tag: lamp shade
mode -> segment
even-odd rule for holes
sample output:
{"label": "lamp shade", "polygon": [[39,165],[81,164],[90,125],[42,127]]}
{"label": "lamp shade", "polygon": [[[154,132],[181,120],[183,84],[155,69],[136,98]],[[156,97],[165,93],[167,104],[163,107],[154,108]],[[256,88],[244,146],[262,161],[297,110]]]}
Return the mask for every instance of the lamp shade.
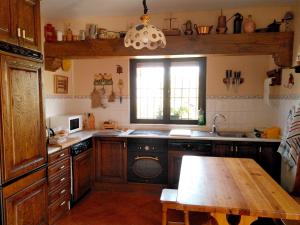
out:
{"label": "lamp shade", "polygon": [[142,23],[135,26],[128,30],[124,39],[124,43],[125,47],[130,47],[131,45],[134,49],[138,49],[147,48],[153,50],[159,47],[164,48],[166,45],[166,40],[165,36],[162,31],[153,25],[149,24],[148,25],[149,20],[149,16],[146,14],[141,17],[141,19]]}

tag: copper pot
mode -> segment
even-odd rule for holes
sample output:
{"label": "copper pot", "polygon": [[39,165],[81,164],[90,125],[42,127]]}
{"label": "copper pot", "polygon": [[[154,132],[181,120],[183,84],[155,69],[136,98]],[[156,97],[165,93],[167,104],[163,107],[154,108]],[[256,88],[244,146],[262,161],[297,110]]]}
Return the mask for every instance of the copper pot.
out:
{"label": "copper pot", "polygon": [[211,31],[213,27],[214,26],[207,26],[209,25],[202,26],[204,25],[199,26],[196,24],[194,24],[194,27],[198,35],[207,34],[209,34]]}

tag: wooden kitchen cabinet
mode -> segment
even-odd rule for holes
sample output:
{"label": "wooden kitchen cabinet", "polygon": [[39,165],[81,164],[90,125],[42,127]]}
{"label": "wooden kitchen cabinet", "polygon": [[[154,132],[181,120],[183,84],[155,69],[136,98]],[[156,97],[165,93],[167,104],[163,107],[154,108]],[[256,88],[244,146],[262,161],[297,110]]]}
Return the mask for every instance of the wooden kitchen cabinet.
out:
{"label": "wooden kitchen cabinet", "polygon": [[0,40],[7,41],[9,41],[11,34],[11,19],[10,0],[1,0],[0,3]]}
{"label": "wooden kitchen cabinet", "polygon": [[229,157],[248,158],[257,159],[257,147],[255,143],[247,142],[241,142],[221,141],[216,141],[214,142],[213,143],[213,154],[214,156],[223,157]]}
{"label": "wooden kitchen cabinet", "polygon": [[50,225],[55,224],[55,222],[65,215],[69,210],[70,201],[71,197],[71,180],[70,157],[70,148],[65,148],[53,153],[49,155],[48,160],[49,158],[48,175],[48,221]]}
{"label": "wooden kitchen cabinet", "polygon": [[278,143],[258,142],[243,142],[221,141],[213,141],[213,149],[212,151],[214,156],[221,157],[229,157],[248,158],[252,158],[266,170],[276,181],[280,181],[280,176],[281,158],[277,150],[279,145]]}
{"label": "wooden kitchen cabinet", "polygon": [[96,169],[95,176],[96,182],[123,183],[127,182],[127,143],[126,139],[122,138],[97,138],[95,142],[96,142],[95,155],[95,171]]}
{"label": "wooden kitchen cabinet", "polygon": [[258,156],[257,161],[263,169],[267,172],[278,182],[280,182],[281,168],[281,155],[277,152],[278,146],[279,148],[279,143],[258,143]]}
{"label": "wooden kitchen cabinet", "polygon": [[27,60],[14,57],[4,56],[0,56],[1,62],[1,108],[2,112],[1,131],[2,138],[1,147],[2,152],[1,163],[3,173],[2,184],[27,173],[44,165],[47,161],[45,126],[43,100],[41,68],[41,64],[34,61]]}
{"label": "wooden kitchen cabinet", "polygon": [[78,155],[73,157],[73,173],[75,177],[74,176],[73,182],[74,180],[73,193],[73,201],[76,201],[88,191],[89,191],[92,185],[92,150],[94,149],[90,149]]}
{"label": "wooden kitchen cabinet", "polygon": [[10,185],[6,186],[3,190],[3,194],[4,216],[5,224],[10,225],[39,225],[48,224],[47,211],[47,188],[46,169],[44,168],[17,181]]}
{"label": "wooden kitchen cabinet", "polygon": [[27,48],[34,50],[40,51],[41,49],[40,10],[40,0],[0,0],[0,40],[21,46]]}
{"label": "wooden kitchen cabinet", "polygon": [[40,0],[10,0],[14,3],[12,4],[13,8],[13,17],[14,15],[13,22],[13,28],[12,26],[13,33],[13,37],[18,38],[18,29],[21,29],[21,34],[20,43],[22,47],[29,48],[35,50],[40,50],[41,46],[41,42],[40,38],[41,34],[40,27]]}

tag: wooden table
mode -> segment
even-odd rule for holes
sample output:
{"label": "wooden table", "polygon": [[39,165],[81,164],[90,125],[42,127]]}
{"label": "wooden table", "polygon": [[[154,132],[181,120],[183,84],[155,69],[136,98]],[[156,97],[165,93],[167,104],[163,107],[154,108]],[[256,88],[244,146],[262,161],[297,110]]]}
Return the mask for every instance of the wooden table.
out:
{"label": "wooden table", "polygon": [[290,197],[255,161],[251,159],[212,157],[184,156],[182,162],[177,199],[177,203],[183,205],[184,210],[193,211],[208,212],[216,219],[219,225],[228,225],[226,214],[241,215],[240,225],[249,225],[259,217],[276,218],[281,218],[295,220],[300,220],[300,207],[295,200]]}

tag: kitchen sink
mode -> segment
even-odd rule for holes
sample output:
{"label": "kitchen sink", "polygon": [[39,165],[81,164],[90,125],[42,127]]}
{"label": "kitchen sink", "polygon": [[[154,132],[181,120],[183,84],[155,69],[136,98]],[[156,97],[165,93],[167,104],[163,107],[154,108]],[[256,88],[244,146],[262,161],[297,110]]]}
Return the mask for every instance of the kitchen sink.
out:
{"label": "kitchen sink", "polygon": [[240,138],[246,138],[250,136],[246,133],[244,132],[218,132],[217,135],[221,137],[225,137]]}
{"label": "kitchen sink", "polygon": [[97,135],[100,136],[118,136],[122,134],[123,133],[124,133],[123,131],[115,130],[102,130],[98,132],[94,135],[97,136]]}

